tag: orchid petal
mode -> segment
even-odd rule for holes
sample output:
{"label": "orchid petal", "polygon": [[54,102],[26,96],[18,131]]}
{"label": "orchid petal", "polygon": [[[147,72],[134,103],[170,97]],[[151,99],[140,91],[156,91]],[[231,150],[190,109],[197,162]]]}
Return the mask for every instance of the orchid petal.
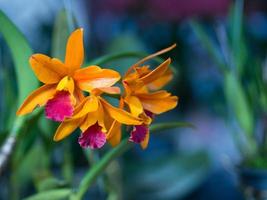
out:
{"label": "orchid petal", "polygon": [[142,112],[143,114],[143,108],[142,104],[139,99],[135,96],[126,96],[125,99],[125,101],[129,107],[132,114],[136,117],[138,117]]}
{"label": "orchid petal", "polygon": [[67,45],[66,48],[65,63],[68,67],[70,71],[71,72],[72,72],[81,67],[82,64],[84,59],[84,55],[83,36],[83,29],[81,28],[79,29],[77,29],[73,32],[72,33],[68,39]]}
{"label": "orchid petal", "polygon": [[155,114],[160,114],[164,112],[168,111],[176,107],[178,102],[178,97],[176,96],[171,96],[171,94],[165,91],[157,91],[159,92],[151,93],[138,94],[138,97],[142,103],[144,109],[149,111]]}
{"label": "orchid petal", "polygon": [[39,88],[31,93],[26,99],[20,107],[17,112],[17,115],[22,115],[27,114],[32,112],[36,107],[45,105],[47,101],[53,97],[56,92],[56,85],[54,84],[47,84],[49,85],[44,85]]}
{"label": "orchid petal", "polygon": [[142,120],[139,118],[135,117],[129,113],[121,109],[117,108],[114,107],[104,100],[105,99],[100,98],[102,104],[105,109],[109,114],[110,116],[119,122],[124,124],[131,125],[138,125],[142,123]]}
{"label": "orchid petal", "polygon": [[57,83],[60,79],[66,75],[68,71],[64,64],[59,60],[54,58],[51,58],[45,55],[41,54],[35,54],[31,56],[29,60],[31,66],[35,74],[40,81],[47,84]]}
{"label": "orchid petal", "polygon": [[90,92],[91,92],[92,89],[97,88],[102,88],[109,87],[115,84],[120,78],[120,74],[117,72],[113,70],[107,69],[102,69],[96,66],[90,66],[85,68],[77,70],[74,75],[74,79],[75,79],[80,89]]}
{"label": "orchid petal", "polygon": [[58,127],[54,136],[54,141],[58,141],[63,139],[69,135],[80,125],[83,120],[83,118],[79,119],[69,121],[65,121],[61,123],[59,127]]}

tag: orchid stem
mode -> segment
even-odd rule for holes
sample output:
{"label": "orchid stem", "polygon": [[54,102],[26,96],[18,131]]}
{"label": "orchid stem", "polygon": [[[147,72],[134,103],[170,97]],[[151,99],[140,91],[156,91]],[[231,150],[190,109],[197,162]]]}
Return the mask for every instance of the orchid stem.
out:
{"label": "orchid stem", "polygon": [[2,174],[9,159],[9,158],[11,155],[15,146],[17,137],[20,131],[21,131],[25,121],[25,118],[16,118],[14,125],[8,136],[2,146],[0,150],[0,175]]}
{"label": "orchid stem", "polygon": [[[81,182],[78,189],[77,193],[72,196],[71,200],[81,200],[85,194],[94,182],[99,175],[103,172],[110,163],[112,161],[116,158],[124,153],[134,146],[134,143],[132,143],[128,142],[128,138],[125,138],[121,143],[106,154],[102,159],[97,162],[85,176]],[[195,128],[192,124],[185,122],[171,122],[169,123],[161,123],[155,124],[150,127],[150,131],[154,133],[155,132],[168,129],[181,127],[190,128]]]}
{"label": "orchid stem", "polygon": [[6,164],[7,164],[12,153],[15,148],[15,147],[17,140],[18,137],[24,129],[25,128],[29,125],[31,120],[37,120],[40,115],[42,114],[41,110],[35,110],[30,116],[16,117],[12,128],[7,137],[0,150],[0,175],[2,174],[5,168]]}
{"label": "orchid stem", "polygon": [[[142,58],[148,56],[148,54],[139,52],[123,52],[121,53],[115,53],[109,54],[93,60],[87,64],[86,65],[86,66],[91,65],[102,65],[107,63],[113,61],[125,58],[131,58],[129,57],[136,58]],[[165,60],[160,57],[155,57],[151,59],[154,60],[159,63],[164,62],[164,61]],[[171,70],[172,68],[173,73],[177,74],[177,69],[172,65],[170,65]]]}
{"label": "orchid stem", "polygon": [[102,173],[112,160],[116,158],[121,155],[132,147],[133,147],[133,144],[128,142],[128,139],[124,139],[118,146],[110,151],[97,163],[96,164],[85,176],[83,180],[81,182],[77,193],[76,194],[74,199],[79,200],[81,200],[86,192],[87,192],[89,187],[93,184],[97,177]]}

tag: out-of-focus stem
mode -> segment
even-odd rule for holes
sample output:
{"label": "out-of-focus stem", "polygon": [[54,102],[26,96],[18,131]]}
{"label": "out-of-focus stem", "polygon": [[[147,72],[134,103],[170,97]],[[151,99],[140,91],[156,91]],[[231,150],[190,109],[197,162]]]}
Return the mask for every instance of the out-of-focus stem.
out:
{"label": "out-of-focus stem", "polygon": [[[114,148],[105,155],[100,161],[95,164],[85,176],[81,182],[78,189],[77,193],[73,195],[71,199],[76,200],[81,200],[88,189],[94,182],[99,175],[103,172],[110,163],[112,161],[116,158],[124,153],[134,146],[134,144],[129,142],[128,143],[128,138],[124,138],[118,146]],[[150,131],[154,133],[154,132],[173,128],[183,127],[187,127],[194,128],[192,124],[184,122],[172,122],[170,123],[161,123],[153,125],[150,127]]]}
{"label": "out-of-focus stem", "polygon": [[25,117],[19,117],[21,118],[16,118],[14,125],[10,132],[8,137],[6,139],[0,150],[0,175],[1,175],[9,159],[11,154],[12,154],[14,147],[15,147],[16,139],[19,133],[22,129],[25,122]]}
{"label": "out-of-focus stem", "polygon": [[93,184],[96,179],[105,169],[111,161],[121,155],[132,147],[134,145],[131,143],[129,143],[127,139],[125,139],[115,148],[110,151],[93,167],[91,169],[85,176],[83,180],[81,182],[78,190],[76,195],[74,199],[78,199],[76,200],[82,199],[82,198],[87,191],[89,187]]}
{"label": "out-of-focus stem", "polygon": [[[94,60],[93,60],[87,64],[86,65],[86,66],[91,65],[101,65],[112,61],[121,59],[126,58],[142,58],[147,56],[149,55],[145,53],[135,52],[125,52],[121,53],[116,53],[103,56]],[[155,57],[151,60],[154,60],[159,63],[164,62],[164,59],[163,59],[159,57]],[[171,65],[169,66],[176,75],[177,71],[175,67]]]}

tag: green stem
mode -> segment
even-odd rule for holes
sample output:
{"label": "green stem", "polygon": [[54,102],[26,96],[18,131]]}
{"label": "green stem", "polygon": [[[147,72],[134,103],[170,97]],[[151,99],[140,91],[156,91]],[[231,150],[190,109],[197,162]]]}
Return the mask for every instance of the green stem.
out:
{"label": "green stem", "polygon": [[1,147],[0,152],[0,176],[3,171],[13,151],[16,144],[17,139],[19,135],[28,125],[30,120],[33,120],[38,119],[38,118],[42,112],[39,112],[42,110],[36,110],[38,111],[34,111],[32,115],[25,117],[27,116],[20,117],[16,117],[11,130],[8,135],[5,141]]}
{"label": "green stem", "polygon": [[25,117],[20,117],[22,118],[16,118],[16,119],[12,128],[12,129],[9,134],[5,141],[0,150],[0,174],[2,173],[14,148],[16,141],[16,139],[20,132],[23,128],[25,121]]}
{"label": "green stem", "polygon": [[95,180],[104,170],[109,164],[112,160],[121,155],[132,147],[133,147],[133,144],[128,142],[128,139],[124,139],[116,148],[114,148],[105,155],[86,175],[80,184],[79,189],[76,195],[75,194],[75,199],[82,199],[82,198],[87,191],[89,187],[93,184]]}
{"label": "green stem", "polygon": [[[87,191],[89,187],[93,184],[96,179],[105,169],[109,164],[112,161],[116,158],[124,153],[134,146],[134,144],[128,142],[128,138],[125,138],[118,146],[114,148],[105,155],[99,162],[94,165],[91,169],[85,176],[81,182],[80,184],[77,192],[73,197],[74,200],[81,200],[84,195]],[[154,132],[153,133],[158,131],[165,130],[173,128],[184,127],[195,128],[192,124],[185,122],[171,122],[167,123],[161,123],[155,124],[150,127],[150,132]]]}

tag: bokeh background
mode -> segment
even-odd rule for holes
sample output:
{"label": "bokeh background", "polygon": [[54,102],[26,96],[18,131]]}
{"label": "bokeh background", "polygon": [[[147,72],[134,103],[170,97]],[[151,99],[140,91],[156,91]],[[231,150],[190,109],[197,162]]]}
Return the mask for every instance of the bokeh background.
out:
{"label": "bokeh background", "polygon": [[[195,125],[197,129],[181,128],[165,131],[152,135],[149,146],[144,152],[138,145],[111,164],[106,171],[88,192],[85,199],[145,199],[222,200],[236,200],[243,199],[235,170],[242,158],[235,142],[234,136],[233,123],[229,122],[229,115],[223,89],[223,76],[197,37],[191,25],[192,20],[196,20],[202,24],[212,40],[216,40],[216,35],[222,27],[228,27],[230,9],[233,1],[229,0],[114,0],[81,0],[77,1],[67,0],[0,0],[0,8],[16,25],[26,37],[35,52],[51,55],[58,47],[54,40],[55,33],[62,33],[62,37],[66,37],[70,31],[83,26],[85,34],[85,48],[87,61],[103,55],[127,51],[152,53],[176,43],[178,47],[161,57],[166,58],[171,57],[177,72],[174,79],[167,88],[180,98],[178,107],[174,110],[157,117],[155,122],[172,121],[182,121],[189,122]],[[0,180],[0,199],[20,199],[51,187],[77,186],[84,174],[90,167],[85,156],[77,142],[78,133],[59,143],[54,143],[52,139],[56,124],[41,119],[38,123],[33,123],[30,129],[23,134],[12,158]],[[0,35],[0,141],[3,142],[9,127],[8,116],[15,114],[16,93],[17,89],[13,64],[8,48]],[[267,2],[263,0],[244,1],[244,31],[247,39],[263,65],[266,54],[267,46]],[[110,67],[123,72],[137,60],[131,57],[107,64],[102,67]],[[95,163],[104,153],[105,149],[90,154]]]}

